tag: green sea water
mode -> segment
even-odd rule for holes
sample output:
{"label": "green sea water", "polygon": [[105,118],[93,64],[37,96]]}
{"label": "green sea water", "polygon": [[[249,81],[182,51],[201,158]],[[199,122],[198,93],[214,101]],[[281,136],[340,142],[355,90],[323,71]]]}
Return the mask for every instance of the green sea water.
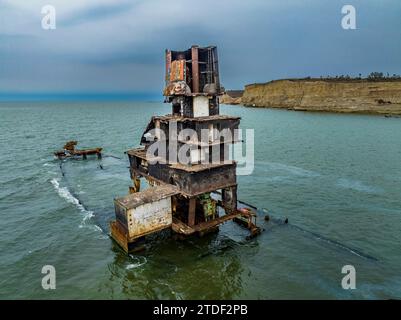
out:
{"label": "green sea water", "polygon": [[[401,298],[401,119],[377,116],[295,112],[284,110],[246,108],[239,106],[221,106],[221,113],[242,116],[241,128],[255,129],[255,167],[252,175],[239,177],[239,199],[253,204],[260,209],[259,225],[266,230],[256,239],[246,240],[247,232],[232,223],[223,224],[218,234],[183,241],[173,240],[166,231],[154,238],[144,252],[127,255],[108,237],[108,221],[114,218],[113,197],[126,195],[130,183],[127,159],[123,152],[137,145],[151,115],[170,113],[170,106],[160,103],[134,102],[72,102],[66,103],[50,102],[0,103],[0,299],[242,299],[376,299]],[[64,177],[52,153],[70,139],[78,140],[81,147],[103,146],[106,156],[101,159],[66,161],[62,166]],[[56,290],[44,290],[41,286],[43,265],[53,265],[56,270]],[[356,290],[344,290],[341,285],[343,265],[353,265],[356,270]],[[265,210],[275,218],[289,217],[289,225],[263,221]]]}

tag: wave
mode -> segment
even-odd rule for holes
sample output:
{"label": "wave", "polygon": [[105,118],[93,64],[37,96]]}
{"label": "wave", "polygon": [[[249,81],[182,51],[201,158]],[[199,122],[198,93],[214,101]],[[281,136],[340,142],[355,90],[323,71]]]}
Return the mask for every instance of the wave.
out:
{"label": "wave", "polygon": [[86,223],[94,216],[94,212],[86,209],[79,200],[75,197],[73,195],[66,187],[61,187],[58,180],[54,177],[50,182],[54,187],[57,192],[61,198],[65,199],[67,202],[72,204],[76,206],[84,215],[84,217],[79,227],[83,227],[88,226],[94,229],[94,230],[98,230],[102,231],[101,228],[93,224],[89,225]]}
{"label": "wave", "polygon": [[349,189],[361,192],[370,193],[380,193],[382,190],[379,188],[372,186],[366,185],[360,181],[356,180],[349,179],[343,178],[341,178],[337,180],[337,186],[347,189]]}
{"label": "wave", "polygon": [[46,167],[56,167],[56,164],[52,163],[44,163],[43,166]]}

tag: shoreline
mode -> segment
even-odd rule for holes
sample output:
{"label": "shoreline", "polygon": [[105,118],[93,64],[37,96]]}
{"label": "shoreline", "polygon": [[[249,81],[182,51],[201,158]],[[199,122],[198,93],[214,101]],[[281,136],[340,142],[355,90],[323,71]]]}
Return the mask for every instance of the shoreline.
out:
{"label": "shoreline", "polygon": [[258,109],[271,109],[285,111],[301,112],[316,113],[332,114],[353,115],[357,115],[376,116],[380,116],[388,118],[401,118],[401,114],[395,113],[383,113],[364,111],[349,111],[329,110],[307,109],[296,108],[276,107],[273,106],[263,107],[246,105],[238,103],[233,104],[225,103],[220,104],[230,106],[235,106],[243,108]]}

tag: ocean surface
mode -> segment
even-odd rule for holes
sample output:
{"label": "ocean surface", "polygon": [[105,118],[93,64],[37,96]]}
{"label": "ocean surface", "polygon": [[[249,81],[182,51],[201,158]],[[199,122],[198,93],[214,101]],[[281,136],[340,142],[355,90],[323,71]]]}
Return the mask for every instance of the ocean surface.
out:
{"label": "ocean surface", "polygon": [[[252,175],[239,177],[239,199],[258,206],[260,214],[258,224],[266,230],[256,239],[246,240],[247,231],[232,223],[223,224],[219,233],[185,241],[173,240],[167,231],[154,237],[144,252],[127,255],[108,237],[108,221],[114,218],[113,197],[126,195],[130,184],[127,158],[124,151],[137,146],[142,133],[152,115],[170,113],[170,106],[161,102],[102,102],[46,102],[0,103],[0,299],[11,299],[286,299],[376,299],[401,298],[401,119],[377,116],[295,112],[284,110],[246,108],[239,106],[221,106],[221,113],[242,116],[241,128],[255,129],[255,167]],[[72,139],[78,140],[80,148],[103,146],[105,155],[101,161],[96,159],[59,162],[53,158],[53,152]],[[341,285],[344,265],[353,265],[356,270],[356,290],[344,290]],[[56,270],[56,290],[42,289],[42,268],[52,264]],[[263,218],[266,212],[275,219],[267,223]],[[290,224],[278,223],[287,216]]]}

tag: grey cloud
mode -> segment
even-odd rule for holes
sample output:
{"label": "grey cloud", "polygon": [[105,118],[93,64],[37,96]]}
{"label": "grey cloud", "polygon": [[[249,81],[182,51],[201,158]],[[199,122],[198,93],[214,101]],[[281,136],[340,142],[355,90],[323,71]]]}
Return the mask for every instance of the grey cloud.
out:
{"label": "grey cloud", "polygon": [[4,41],[8,41],[13,42],[18,41],[31,40],[37,38],[37,36],[30,34],[16,34],[0,33],[0,42]]}
{"label": "grey cloud", "polygon": [[131,2],[122,2],[111,5],[103,5],[93,6],[87,7],[78,11],[75,11],[71,14],[61,20],[60,23],[61,26],[73,26],[95,21],[112,17],[127,12],[133,8],[134,4]]}
{"label": "grey cloud", "polygon": [[[206,0],[200,5],[198,1],[186,6],[182,3],[161,1],[125,2],[113,5],[88,6],[89,1],[83,1],[79,6],[85,8],[77,11],[74,1],[67,2],[59,1],[65,3],[58,18],[57,31],[44,31],[40,29],[40,14],[36,17],[27,16],[37,28],[32,38],[24,34],[30,31],[23,28],[10,29],[0,35],[0,91],[14,90],[33,91],[118,91],[145,91],[160,92],[163,84],[164,65],[164,48],[178,49],[187,48],[194,44],[205,45],[214,44],[218,46],[222,81],[226,88],[240,88],[247,83],[262,82],[285,77],[297,77],[346,74],[355,75],[378,71],[401,74],[401,40],[401,1],[389,0],[384,5],[372,0],[353,0],[357,10],[357,30],[346,31],[341,28],[341,8],[345,1],[335,0],[281,1],[250,1],[245,5],[241,1],[217,2]],[[31,5],[30,11],[40,12]]]}

